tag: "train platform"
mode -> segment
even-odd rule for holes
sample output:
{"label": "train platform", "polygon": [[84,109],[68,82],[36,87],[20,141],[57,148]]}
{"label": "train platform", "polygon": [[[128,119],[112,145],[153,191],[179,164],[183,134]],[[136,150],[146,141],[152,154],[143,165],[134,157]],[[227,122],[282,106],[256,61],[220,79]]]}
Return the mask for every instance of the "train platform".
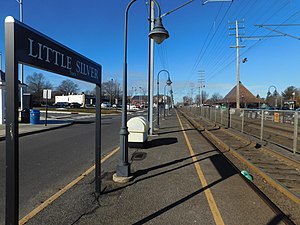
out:
{"label": "train platform", "polygon": [[182,117],[173,112],[164,119],[161,119],[160,128],[155,135],[150,137],[147,144],[142,148],[129,148],[129,157],[131,165],[132,180],[125,184],[115,183],[112,178],[119,158],[117,149],[105,156],[102,161],[102,180],[100,196],[95,193],[94,174],[92,169],[83,174],[81,178],[69,184],[64,191],[43,203],[30,213],[22,218],[19,224],[38,225],[43,224],[52,225],[78,224],[82,225],[107,224],[111,225],[132,224],[227,224],[235,225],[246,224],[287,224],[286,215],[275,213],[251,186],[250,182],[235,168],[230,164],[216,148],[203,137]]}

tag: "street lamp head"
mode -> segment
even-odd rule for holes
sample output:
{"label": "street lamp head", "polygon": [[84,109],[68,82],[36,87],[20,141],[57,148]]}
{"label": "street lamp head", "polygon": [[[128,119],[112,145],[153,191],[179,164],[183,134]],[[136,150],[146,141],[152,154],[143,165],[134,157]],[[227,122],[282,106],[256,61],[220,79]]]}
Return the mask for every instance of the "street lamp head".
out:
{"label": "street lamp head", "polygon": [[167,30],[165,29],[163,25],[160,17],[158,17],[155,21],[154,27],[150,32],[148,36],[149,36],[149,38],[153,39],[157,44],[161,44],[165,39],[169,38],[169,34]]}
{"label": "street lamp head", "polygon": [[166,85],[169,86],[173,83],[172,82],[169,77],[167,81],[166,80]]}

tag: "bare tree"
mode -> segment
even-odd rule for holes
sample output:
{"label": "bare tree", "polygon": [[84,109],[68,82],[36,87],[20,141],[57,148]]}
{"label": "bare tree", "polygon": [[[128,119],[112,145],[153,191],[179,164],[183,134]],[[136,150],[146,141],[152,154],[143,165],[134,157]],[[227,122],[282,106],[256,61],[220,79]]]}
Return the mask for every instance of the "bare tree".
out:
{"label": "bare tree", "polygon": [[63,80],[60,85],[56,88],[58,93],[61,94],[67,94],[65,95],[69,94],[74,93],[72,94],[77,94],[79,90],[78,84],[74,83],[72,80],[66,79],[67,80]]}
{"label": "bare tree", "polygon": [[120,95],[121,95],[120,84],[117,80],[115,80],[111,79],[111,80],[102,83],[102,93],[107,100],[112,104],[114,103],[114,99],[119,99]]}
{"label": "bare tree", "polygon": [[223,99],[223,96],[222,95],[218,93],[214,93],[211,98],[211,101],[214,102],[212,103],[217,102]]}
{"label": "bare tree", "polygon": [[[201,93],[202,91],[202,103],[204,104],[207,99],[208,99],[209,95],[207,92],[202,90]],[[200,102],[200,95],[198,95],[200,94],[196,95],[196,102]]]}
{"label": "bare tree", "polygon": [[184,96],[183,99],[183,103],[186,107],[186,105],[190,105],[191,103],[191,97],[187,96]]}
{"label": "bare tree", "polygon": [[46,80],[45,76],[41,73],[33,73],[32,75],[28,75],[26,78],[26,82],[28,86],[28,92],[32,94],[33,100],[33,102],[35,102],[39,104],[41,104],[42,101],[43,89],[51,89],[53,88],[52,84],[48,81]]}

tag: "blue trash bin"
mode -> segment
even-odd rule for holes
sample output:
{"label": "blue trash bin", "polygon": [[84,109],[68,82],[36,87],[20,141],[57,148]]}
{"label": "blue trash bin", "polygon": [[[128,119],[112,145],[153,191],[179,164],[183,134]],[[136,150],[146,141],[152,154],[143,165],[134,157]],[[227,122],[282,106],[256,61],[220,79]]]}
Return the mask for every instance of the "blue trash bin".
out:
{"label": "blue trash bin", "polygon": [[40,122],[40,110],[35,110],[31,109],[30,112],[30,124],[39,124]]}

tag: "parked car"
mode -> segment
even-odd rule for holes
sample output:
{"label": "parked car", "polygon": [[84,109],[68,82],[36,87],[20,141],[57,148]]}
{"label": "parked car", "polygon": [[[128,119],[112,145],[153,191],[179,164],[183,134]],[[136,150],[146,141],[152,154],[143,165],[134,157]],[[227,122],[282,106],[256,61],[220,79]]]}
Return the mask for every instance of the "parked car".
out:
{"label": "parked car", "polygon": [[111,107],[111,103],[108,102],[104,102],[101,104],[101,108],[106,108]]}
{"label": "parked car", "polygon": [[280,109],[283,110],[290,110],[290,108],[286,106],[284,106]]}
{"label": "parked car", "polygon": [[66,108],[70,105],[69,104],[68,102],[57,102],[53,104],[54,107],[59,108]]}
{"label": "parked car", "polygon": [[76,102],[71,102],[73,103],[70,103],[68,107],[71,108],[80,108],[82,105],[81,104]]}

